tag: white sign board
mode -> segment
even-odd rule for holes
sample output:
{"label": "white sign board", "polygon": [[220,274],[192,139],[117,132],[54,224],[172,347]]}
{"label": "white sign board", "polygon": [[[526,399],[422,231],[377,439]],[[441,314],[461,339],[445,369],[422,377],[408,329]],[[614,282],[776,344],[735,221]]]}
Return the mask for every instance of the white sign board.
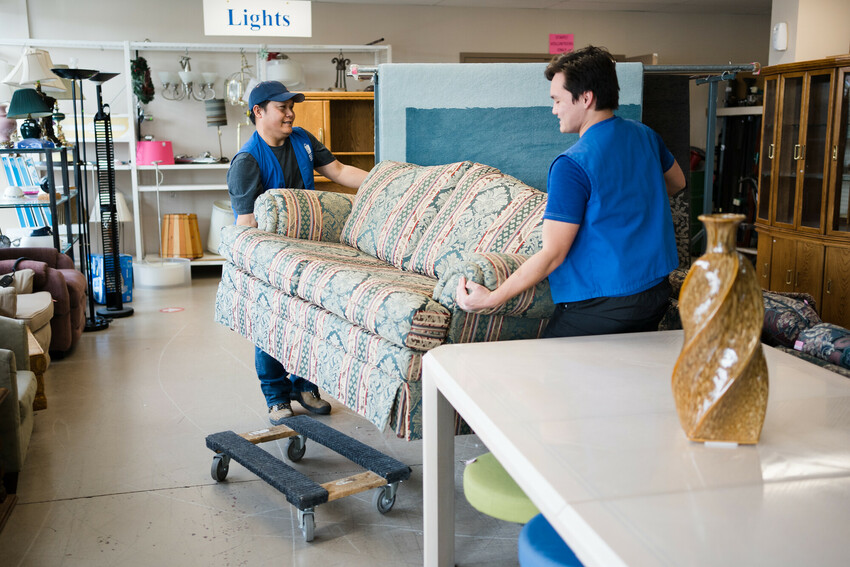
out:
{"label": "white sign board", "polygon": [[265,36],[312,37],[312,14],[310,1],[252,0],[203,0],[205,36]]}

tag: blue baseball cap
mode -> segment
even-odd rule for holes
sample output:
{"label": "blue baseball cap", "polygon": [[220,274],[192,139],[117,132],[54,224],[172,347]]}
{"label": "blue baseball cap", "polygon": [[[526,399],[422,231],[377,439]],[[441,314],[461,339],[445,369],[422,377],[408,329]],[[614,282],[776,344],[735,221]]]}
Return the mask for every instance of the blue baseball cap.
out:
{"label": "blue baseball cap", "polygon": [[280,81],[265,81],[257,84],[251,91],[249,97],[249,109],[253,109],[253,107],[266,101],[275,101],[282,102],[292,99],[296,102],[303,102],[305,98],[304,94],[291,92]]}

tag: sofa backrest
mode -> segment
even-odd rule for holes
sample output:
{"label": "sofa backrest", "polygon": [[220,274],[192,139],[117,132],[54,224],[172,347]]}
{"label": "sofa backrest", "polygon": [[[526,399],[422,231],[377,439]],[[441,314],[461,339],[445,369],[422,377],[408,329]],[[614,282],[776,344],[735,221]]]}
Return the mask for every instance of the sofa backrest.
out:
{"label": "sofa backrest", "polygon": [[422,236],[454,189],[457,183],[473,163],[467,162],[433,166],[420,166],[407,163],[384,161],[375,166],[359,188],[351,213],[343,228],[340,241],[362,251],[375,256],[399,268],[403,268],[404,261],[418,244]]}
{"label": "sofa backrest", "polygon": [[462,259],[463,255],[470,252],[500,252],[530,255],[542,248],[542,216],[545,209],[547,195],[492,167],[474,163],[458,182],[457,186],[426,231],[404,265],[405,269],[439,278],[443,271],[452,263]]}

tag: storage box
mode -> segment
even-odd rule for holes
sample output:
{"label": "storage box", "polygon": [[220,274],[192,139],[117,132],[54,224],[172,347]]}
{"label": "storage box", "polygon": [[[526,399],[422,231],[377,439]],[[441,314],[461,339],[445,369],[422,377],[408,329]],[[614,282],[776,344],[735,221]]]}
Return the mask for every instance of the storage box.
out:
{"label": "storage box", "polygon": [[[93,290],[94,300],[101,305],[106,303],[106,295],[105,282],[103,274],[104,270],[104,258],[102,254],[93,254],[91,257],[91,263]],[[121,254],[119,258],[121,277],[121,284],[122,302],[132,302],[133,272],[132,256],[128,254]]]}

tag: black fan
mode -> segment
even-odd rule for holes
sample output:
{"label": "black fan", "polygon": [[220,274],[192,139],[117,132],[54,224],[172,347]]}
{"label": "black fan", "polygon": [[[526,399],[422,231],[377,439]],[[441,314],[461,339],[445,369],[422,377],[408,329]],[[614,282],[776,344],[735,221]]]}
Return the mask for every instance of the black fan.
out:
{"label": "black fan", "polygon": [[119,230],[116,200],[114,159],[114,148],[109,105],[102,102],[102,84],[119,74],[100,72],[89,79],[96,83],[98,110],[94,118],[96,160],[98,187],[98,206],[100,211],[103,258],[103,275],[106,308],[98,311],[99,315],[111,318],[127,317],[133,314],[133,308],[123,306],[119,249]]}

